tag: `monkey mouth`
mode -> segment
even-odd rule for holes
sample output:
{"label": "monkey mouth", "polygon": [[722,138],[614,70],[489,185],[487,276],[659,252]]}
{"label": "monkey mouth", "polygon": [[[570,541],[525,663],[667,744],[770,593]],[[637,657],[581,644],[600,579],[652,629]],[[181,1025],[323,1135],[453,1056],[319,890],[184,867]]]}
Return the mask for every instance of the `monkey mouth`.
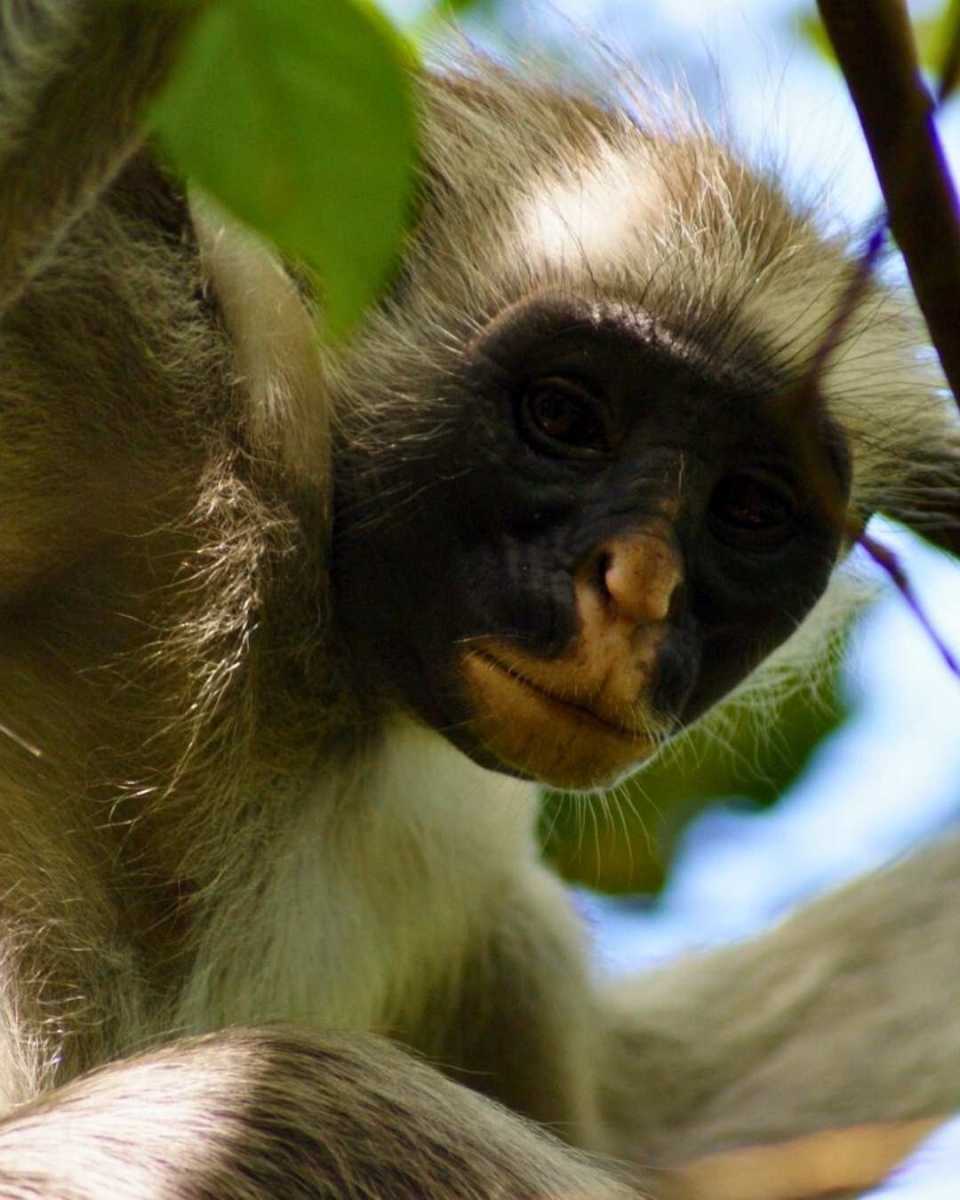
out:
{"label": "monkey mouth", "polygon": [[528,690],[541,699],[546,706],[567,710],[574,718],[596,726],[600,732],[611,734],[636,742],[641,735],[638,730],[633,730],[618,722],[607,719],[585,704],[556,694],[540,686],[522,674],[515,668],[483,650],[474,650],[474,655],[491,670],[507,676],[517,686]]}
{"label": "monkey mouth", "polygon": [[474,646],[464,655],[461,666],[473,714],[472,725],[484,747],[509,768],[555,787],[585,791],[611,784],[652,754],[658,743],[646,728],[634,728],[600,713],[583,702],[553,692],[522,673],[519,668],[484,649]]}

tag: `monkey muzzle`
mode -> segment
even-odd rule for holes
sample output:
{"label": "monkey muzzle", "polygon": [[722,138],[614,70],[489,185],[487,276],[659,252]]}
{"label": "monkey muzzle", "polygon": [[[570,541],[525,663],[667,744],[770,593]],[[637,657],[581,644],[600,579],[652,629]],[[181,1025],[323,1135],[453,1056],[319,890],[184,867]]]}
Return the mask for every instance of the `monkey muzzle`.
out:
{"label": "monkey muzzle", "polygon": [[671,631],[671,617],[684,580],[680,554],[664,530],[650,529],[603,543],[575,572],[573,583],[577,631],[572,647],[560,657],[544,659],[530,654],[503,637],[473,638],[461,659],[461,671],[472,716],[472,730],[484,748],[505,766],[555,787],[579,790],[608,786],[651,756],[669,733],[670,723],[654,712],[651,697],[662,651]]}

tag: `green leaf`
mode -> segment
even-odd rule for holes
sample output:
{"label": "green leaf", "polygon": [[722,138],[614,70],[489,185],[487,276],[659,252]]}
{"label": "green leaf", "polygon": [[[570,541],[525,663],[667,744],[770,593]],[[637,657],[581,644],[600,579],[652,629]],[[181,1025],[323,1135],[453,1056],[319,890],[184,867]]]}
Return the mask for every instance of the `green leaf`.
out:
{"label": "green leaf", "polygon": [[565,878],[603,891],[621,893],[658,890],[664,880],[670,856],[682,828],[710,801],[730,797],[760,808],[774,804],[802,774],[819,743],[845,720],[848,712],[837,690],[839,663],[806,689],[798,689],[778,706],[776,737],[771,737],[762,713],[747,702],[729,704],[721,738],[709,722],[679,741],[628,782],[622,783],[602,801],[593,798],[578,801],[565,794],[547,794],[540,828],[544,849]]}
{"label": "green leaf", "polygon": [[499,0],[436,0],[431,6],[408,26],[409,35],[417,42],[432,42],[439,36],[456,28],[459,20],[466,17],[476,18],[483,22],[494,21]]}
{"label": "green leaf", "polygon": [[805,11],[797,15],[796,22],[801,36],[822,56],[831,61],[835,61],[832,45],[822,22],[818,16]]}
{"label": "green leaf", "polygon": [[[949,40],[957,20],[957,3],[953,0],[936,15],[912,21],[912,27],[921,64],[926,70],[935,71],[941,68]],[[833,62],[835,58],[830,40],[819,17],[808,12],[802,12],[796,18],[801,35],[824,57]]]}
{"label": "green leaf", "polygon": [[345,334],[384,283],[396,257],[410,208],[415,140],[415,116],[409,72],[413,52],[375,8],[356,0],[221,0],[205,10],[190,33],[179,65],[151,111],[152,124],[177,167],[286,252],[301,259],[316,271],[322,283],[326,324],[333,337]]}

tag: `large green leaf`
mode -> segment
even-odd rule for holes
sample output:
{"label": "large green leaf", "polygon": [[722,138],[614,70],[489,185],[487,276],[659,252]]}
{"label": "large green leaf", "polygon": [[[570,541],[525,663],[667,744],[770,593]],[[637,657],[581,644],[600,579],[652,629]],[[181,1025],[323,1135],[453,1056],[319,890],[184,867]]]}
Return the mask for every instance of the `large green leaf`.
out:
{"label": "large green leaf", "polygon": [[409,72],[411,51],[380,13],[358,0],[220,0],[204,11],[190,33],[177,69],[152,110],[152,123],[177,167],[285,251],[305,260],[322,279],[326,323],[335,336],[347,330],[389,275],[409,212],[415,127]]}

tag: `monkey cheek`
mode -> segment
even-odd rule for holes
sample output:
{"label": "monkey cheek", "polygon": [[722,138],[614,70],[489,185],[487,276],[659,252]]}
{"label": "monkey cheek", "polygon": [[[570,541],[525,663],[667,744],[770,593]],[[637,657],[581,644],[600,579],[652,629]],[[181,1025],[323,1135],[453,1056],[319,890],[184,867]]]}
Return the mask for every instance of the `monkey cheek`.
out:
{"label": "monkey cheek", "polygon": [[461,668],[471,716],[469,730],[485,756],[493,758],[509,771],[562,790],[587,791],[613,785],[650,757],[658,747],[655,739],[622,729],[584,709],[546,694],[484,656],[471,654],[464,657]]}

